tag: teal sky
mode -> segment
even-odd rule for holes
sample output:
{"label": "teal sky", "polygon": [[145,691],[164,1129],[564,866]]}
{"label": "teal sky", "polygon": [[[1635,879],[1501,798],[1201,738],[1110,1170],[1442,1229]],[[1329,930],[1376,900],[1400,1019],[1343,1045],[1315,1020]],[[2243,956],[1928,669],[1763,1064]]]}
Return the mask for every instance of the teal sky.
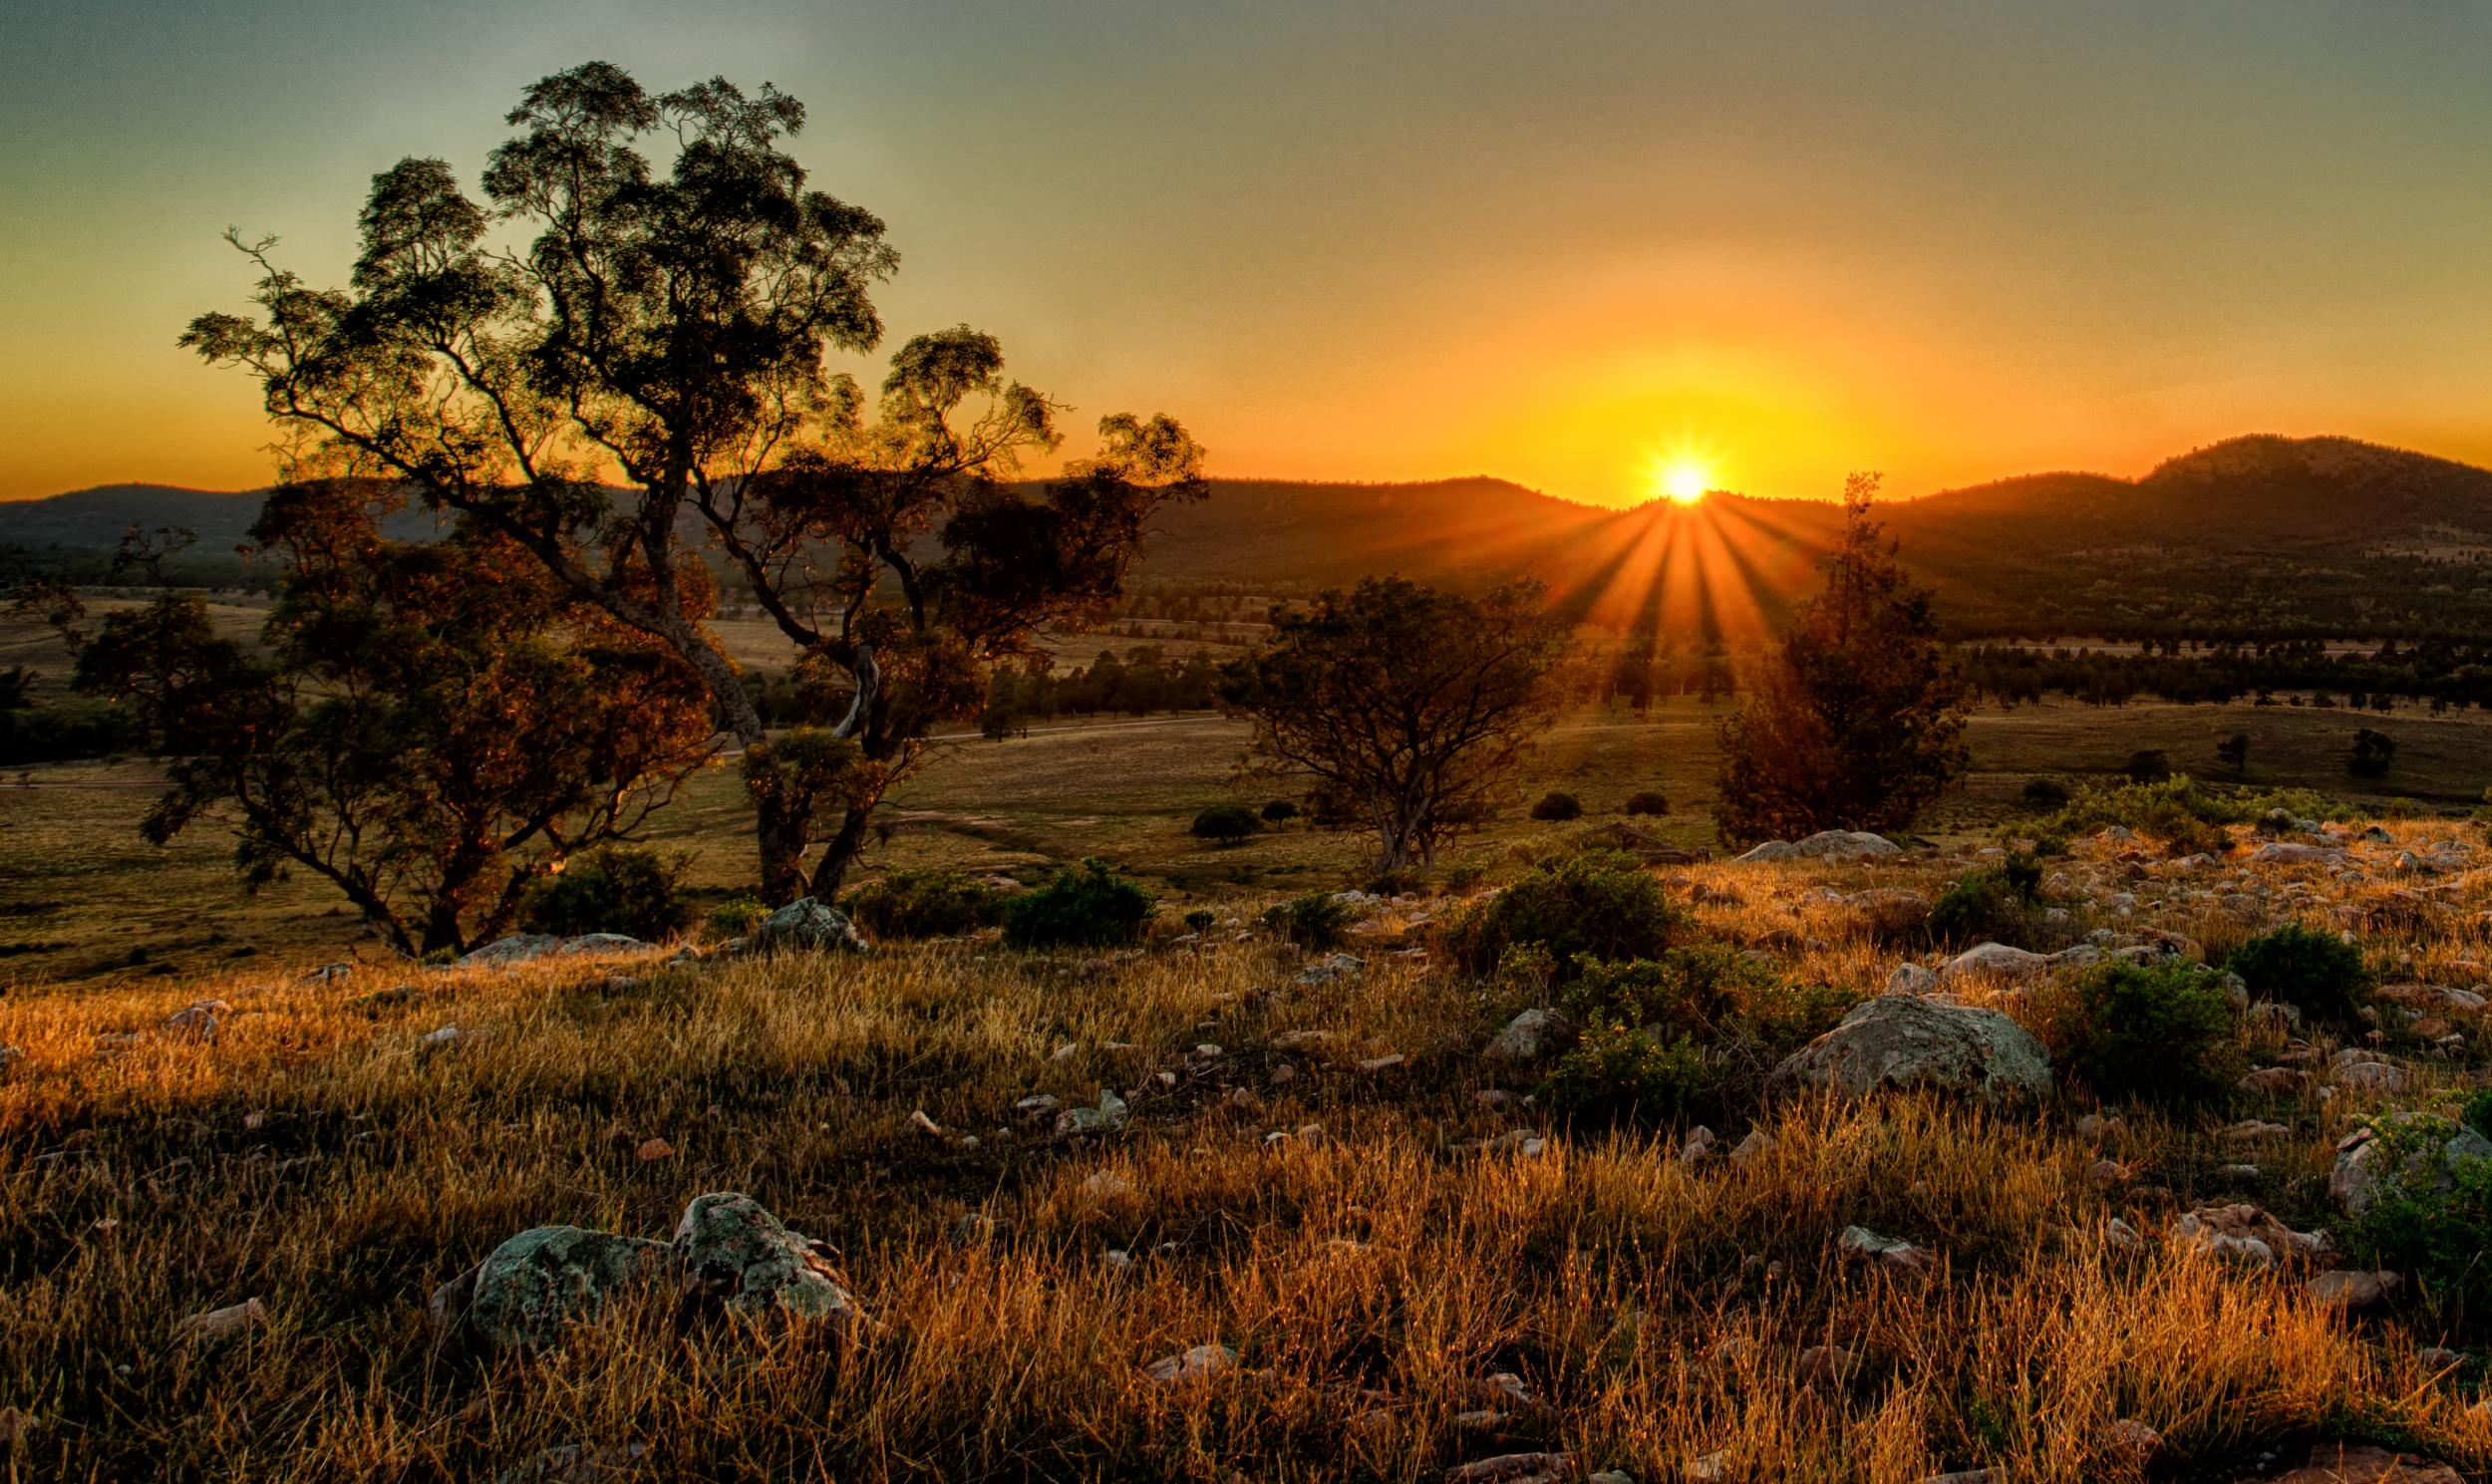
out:
{"label": "teal sky", "polygon": [[134,478],[236,487],[264,477],[266,435],[247,384],[188,362],[172,339],[191,313],[239,304],[248,276],[216,238],[227,224],[284,237],[283,257],[318,282],[343,279],[353,214],[371,174],[410,152],[446,156],[471,181],[520,88],[545,72],[603,57],[663,89],[711,75],[784,87],[812,109],[797,150],[823,186],[884,215],[905,262],[880,302],[895,336],[966,321],[1002,334],[1017,374],[1082,411],[1169,410],[1198,432],[1220,473],[1398,479],[1483,471],[1606,503],[1645,497],[1658,463],[1700,462],[1726,488],[1830,495],[1848,467],[1882,467],[1899,493],[2049,466],[2137,473],[2158,457],[2241,432],[2341,432],[2492,463],[2491,5],[2447,3],[2157,3],[1254,4],[310,4],[16,0],[0,55],[0,497]]}

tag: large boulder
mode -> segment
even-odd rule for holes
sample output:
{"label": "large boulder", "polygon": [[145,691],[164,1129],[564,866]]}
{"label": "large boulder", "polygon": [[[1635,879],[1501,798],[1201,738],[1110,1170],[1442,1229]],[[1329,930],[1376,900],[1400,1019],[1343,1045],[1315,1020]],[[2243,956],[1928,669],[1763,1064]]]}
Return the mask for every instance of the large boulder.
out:
{"label": "large boulder", "polygon": [[1936,974],[1941,982],[1950,982],[1970,976],[1988,976],[2002,978],[2024,978],[2047,972],[2052,966],[2052,958],[1997,942],[1986,942],[1959,954],[1940,967]]}
{"label": "large boulder", "polygon": [[2354,1131],[2341,1141],[2330,1179],[2330,1194],[2346,1216],[2359,1216],[2377,1200],[2387,1184],[2409,1193],[2450,1189],[2461,1162],[2492,1158],[2492,1140],[2472,1127],[2436,1114],[2409,1113],[2394,1115]]}
{"label": "large boulder", "polygon": [[1814,1086],[1857,1097],[1888,1087],[1932,1087],[1976,1093],[1989,1100],[2017,1100],[2042,1097],[2051,1085],[2048,1055],[2041,1043],[2004,1013],[1906,994],[1885,994],[1854,1008],[1837,1027],[1783,1060],[1772,1073],[1776,1084]]}
{"label": "large boulder", "polygon": [[823,1322],[839,1333],[863,1323],[863,1313],[841,1281],[832,1248],[790,1230],[749,1196],[736,1193],[712,1193],[694,1199],[682,1215],[670,1253],[688,1309],[718,1309],[740,1318],[762,1323]]}
{"label": "large boulder", "polygon": [[796,950],[865,952],[869,946],[844,913],[809,896],[775,911],[759,925],[751,938],[754,946],[765,951]]}
{"label": "large boulder", "polygon": [[568,938],[539,934],[520,934],[508,936],[470,952],[457,960],[458,967],[502,968],[546,957],[599,953],[621,953],[649,950],[654,946],[623,934],[597,933]]}
{"label": "large boulder", "polygon": [[567,1323],[592,1321],[611,1299],[656,1273],[666,1260],[667,1244],[564,1226],[546,1226],[523,1231],[496,1248],[477,1268],[446,1285],[434,1298],[434,1318],[447,1341],[462,1324],[472,1337],[490,1349],[532,1349],[553,1341]]}
{"label": "large boulder", "polygon": [[1554,1051],[1573,1039],[1574,1030],[1561,1014],[1537,1007],[1522,1011],[1488,1043],[1485,1053],[1494,1058],[1525,1061],[1535,1060]]}
{"label": "large boulder", "polygon": [[1888,858],[1902,855],[1902,848],[1881,836],[1865,831],[1825,830],[1795,842],[1775,840],[1763,842],[1735,859],[1741,862],[1760,862],[1804,858],[1818,858],[1842,861],[1853,861]]}

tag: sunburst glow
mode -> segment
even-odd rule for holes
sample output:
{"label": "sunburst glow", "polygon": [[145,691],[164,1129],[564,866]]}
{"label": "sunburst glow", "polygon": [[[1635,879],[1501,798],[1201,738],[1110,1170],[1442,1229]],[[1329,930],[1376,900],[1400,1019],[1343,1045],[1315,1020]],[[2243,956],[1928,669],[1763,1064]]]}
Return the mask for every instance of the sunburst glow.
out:
{"label": "sunburst glow", "polygon": [[1700,460],[1683,456],[1669,459],[1658,467],[1655,478],[1656,489],[1661,495],[1678,504],[1689,505],[1702,501],[1712,484],[1712,470]]}

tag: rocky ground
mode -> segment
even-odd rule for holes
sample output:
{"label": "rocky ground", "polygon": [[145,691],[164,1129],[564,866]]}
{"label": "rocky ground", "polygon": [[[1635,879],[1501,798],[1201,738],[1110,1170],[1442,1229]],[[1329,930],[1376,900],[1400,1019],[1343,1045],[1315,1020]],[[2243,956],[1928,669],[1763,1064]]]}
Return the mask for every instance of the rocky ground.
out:
{"label": "rocky ground", "polygon": [[[1704,940],[1730,946],[1828,1028],[1684,1117],[1568,1117],[1551,1096],[1579,1034],[1559,993],[1458,971],[1439,932],[1473,906],[1440,897],[1359,898],[1342,944],[1301,951],[1261,925],[1253,902],[1114,956],[1020,954],[977,940],[851,951],[828,913],[795,913],[739,952],[607,942],[514,944],[443,973],[338,966],[100,994],[20,988],[0,1006],[0,1450],[15,1479],[1329,1478],[1737,1480],[2459,1480],[2492,1465],[2484,1326],[2440,1276],[2387,1271],[2357,1250],[2367,1206],[2492,1154],[2455,1115],[2483,1080],[2492,866],[2472,825],[2284,820],[2183,855],[2114,826],[2047,858],[2019,944],[1933,944],[1919,927],[1953,881],[2009,859],[2016,842],[1941,850],[1825,836],[1737,861],[1652,868]],[[2357,1020],[2322,1025],[2210,968],[2231,1009],[2223,1087],[2191,1102],[2106,1102],[2070,1074],[2064,1022],[2085,975],[2105,962],[2199,965],[2286,921],[2353,937],[2379,984]]]}

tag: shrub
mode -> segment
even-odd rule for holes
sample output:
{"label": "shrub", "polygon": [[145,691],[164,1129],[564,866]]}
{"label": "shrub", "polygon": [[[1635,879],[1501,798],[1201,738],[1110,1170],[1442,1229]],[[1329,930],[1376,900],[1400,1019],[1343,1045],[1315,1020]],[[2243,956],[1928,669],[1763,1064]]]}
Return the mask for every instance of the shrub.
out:
{"label": "shrub", "polygon": [[1580,801],[1573,794],[1562,791],[1551,791],[1534,803],[1529,812],[1531,819],[1538,821],[1565,821],[1579,818],[1583,811]]}
{"label": "shrub", "polygon": [[1389,897],[1398,896],[1417,890],[1424,882],[1422,872],[1410,867],[1400,867],[1379,872],[1368,880],[1364,889],[1372,894]]}
{"label": "shrub", "polygon": [[[2384,1172],[2371,1204],[2351,1223],[2350,1247],[2364,1266],[2390,1268],[2415,1281],[2430,1301],[2475,1321],[2492,1312],[2492,1263],[2486,1260],[2484,1233],[2492,1230],[2492,1159],[2450,1156],[2430,1148],[2427,1141],[2445,1140],[2452,1131],[2445,1119],[2420,1118],[2378,1130],[2374,1136],[2388,1144],[2386,1155],[2374,1167]],[[2430,1173],[2419,1180],[2400,1173],[2407,1170]]]}
{"label": "shrub", "polygon": [[842,905],[856,923],[875,937],[918,938],[957,936],[993,925],[1001,919],[1004,896],[991,886],[958,870],[893,871],[848,893]]}
{"label": "shrub", "polygon": [[1588,1024],[1608,1020],[1711,1039],[1749,1002],[1766,996],[1780,981],[1770,969],[1721,943],[1706,942],[1670,948],[1654,957],[1620,963],[1586,962],[1564,996],[1567,1010],[1580,1022]]}
{"label": "shrub", "polygon": [[1490,974],[1513,944],[1539,944],[1548,948],[1558,980],[1572,979],[1579,961],[1649,958],[1659,955],[1686,931],[1687,915],[1669,900],[1659,880],[1623,851],[1588,851],[1561,855],[1535,866],[1497,896],[1465,908],[1448,919],[1443,936],[1453,962],[1475,974]]}
{"label": "shrub", "polygon": [[2355,777],[2376,778],[2385,776],[2393,764],[2397,746],[2393,739],[2371,729],[2357,730],[2346,763],[2347,772]]}
{"label": "shrub", "polygon": [[758,896],[751,893],[741,893],[730,897],[712,908],[706,918],[706,927],[712,936],[722,939],[731,939],[748,935],[768,916],[771,910]]}
{"label": "shrub", "polygon": [[2157,749],[2141,749],[2132,753],[2123,765],[2122,770],[2132,784],[2150,784],[2165,781],[2174,775],[2167,753]]}
{"label": "shrub", "polygon": [[2291,924],[2246,942],[2228,956],[2224,966],[2241,977],[2254,996],[2293,1005],[2314,1020],[2342,1025],[2352,1023],[2375,981],[2358,948],[2334,935]]}
{"label": "shrub", "polygon": [[1555,1065],[1545,1091],[1546,1102],[1560,1114],[1572,1117],[1616,1121],[1673,1122],[1712,1098],[1718,1082],[1702,1048],[1685,1036],[1666,1040],[1651,1032],[1622,1023],[1595,1022],[1585,1027],[1576,1044]]}
{"label": "shrub", "polygon": [[2030,879],[2021,874],[2013,880],[2007,867],[1992,867],[1976,871],[1958,880],[1939,896],[1928,917],[1928,931],[1936,942],[1965,946],[1990,941],[2022,946],[2032,930],[2031,888],[2020,889],[2019,882],[2027,879],[2038,886],[2038,868],[2033,866]]}
{"label": "shrub", "polygon": [[1233,845],[1261,829],[1261,820],[1256,811],[1240,804],[1221,804],[1203,810],[1194,817],[1189,832],[1196,837],[1210,840],[1221,846]]}
{"label": "shrub", "polygon": [[2219,977],[2185,964],[2153,966],[2108,963],[2089,972],[2078,984],[2070,1062],[2098,1096],[2179,1103],[2221,1093],[2227,1085],[2225,1058],[2236,1017]]}
{"label": "shrub", "polygon": [[597,932],[618,933],[645,940],[659,941],[680,932],[691,920],[691,906],[682,898],[681,881],[688,859],[643,847],[608,846],[572,858],[560,873],[542,879],[529,890],[521,909],[521,920],[530,931],[568,937]]}
{"label": "shrub", "polygon": [[1301,948],[1316,949],[1331,947],[1339,942],[1354,913],[1354,908],[1326,893],[1318,892],[1302,896],[1267,909],[1263,915],[1263,922]]}
{"label": "shrub", "polygon": [[1629,795],[1625,803],[1623,812],[1630,816],[1653,815],[1667,815],[1670,811],[1670,805],[1666,796],[1659,791],[1649,790],[1640,790]]}
{"label": "shrub", "polygon": [[1207,931],[1213,927],[1217,920],[1216,914],[1208,910],[1196,909],[1187,912],[1182,920],[1189,931],[1199,934]]}
{"label": "shrub", "polygon": [[1300,812],[1298,804],[1288,799],[1274,799],[1264,804],[1260,811],[1260,818],[1267,823],[1280,824],[1297,817]]}
{"label": "shrub", "polygon": [[1154,898],[1140,886],[1097,859],[1086,859],[1079,867],[1061,872],[1044,887],[1006,899],[1003,911],[1005,941],[1014,947],[1101,946],[1131,941],[1155,909]]}
{"label": "shrub", "polygon": [[2052,810],[2064,807],[2069,801],[2070,793],[2065,785],[2053,779],[2037,777],[2028,780],[2023,787],[2021,798],[2029,807]]}

